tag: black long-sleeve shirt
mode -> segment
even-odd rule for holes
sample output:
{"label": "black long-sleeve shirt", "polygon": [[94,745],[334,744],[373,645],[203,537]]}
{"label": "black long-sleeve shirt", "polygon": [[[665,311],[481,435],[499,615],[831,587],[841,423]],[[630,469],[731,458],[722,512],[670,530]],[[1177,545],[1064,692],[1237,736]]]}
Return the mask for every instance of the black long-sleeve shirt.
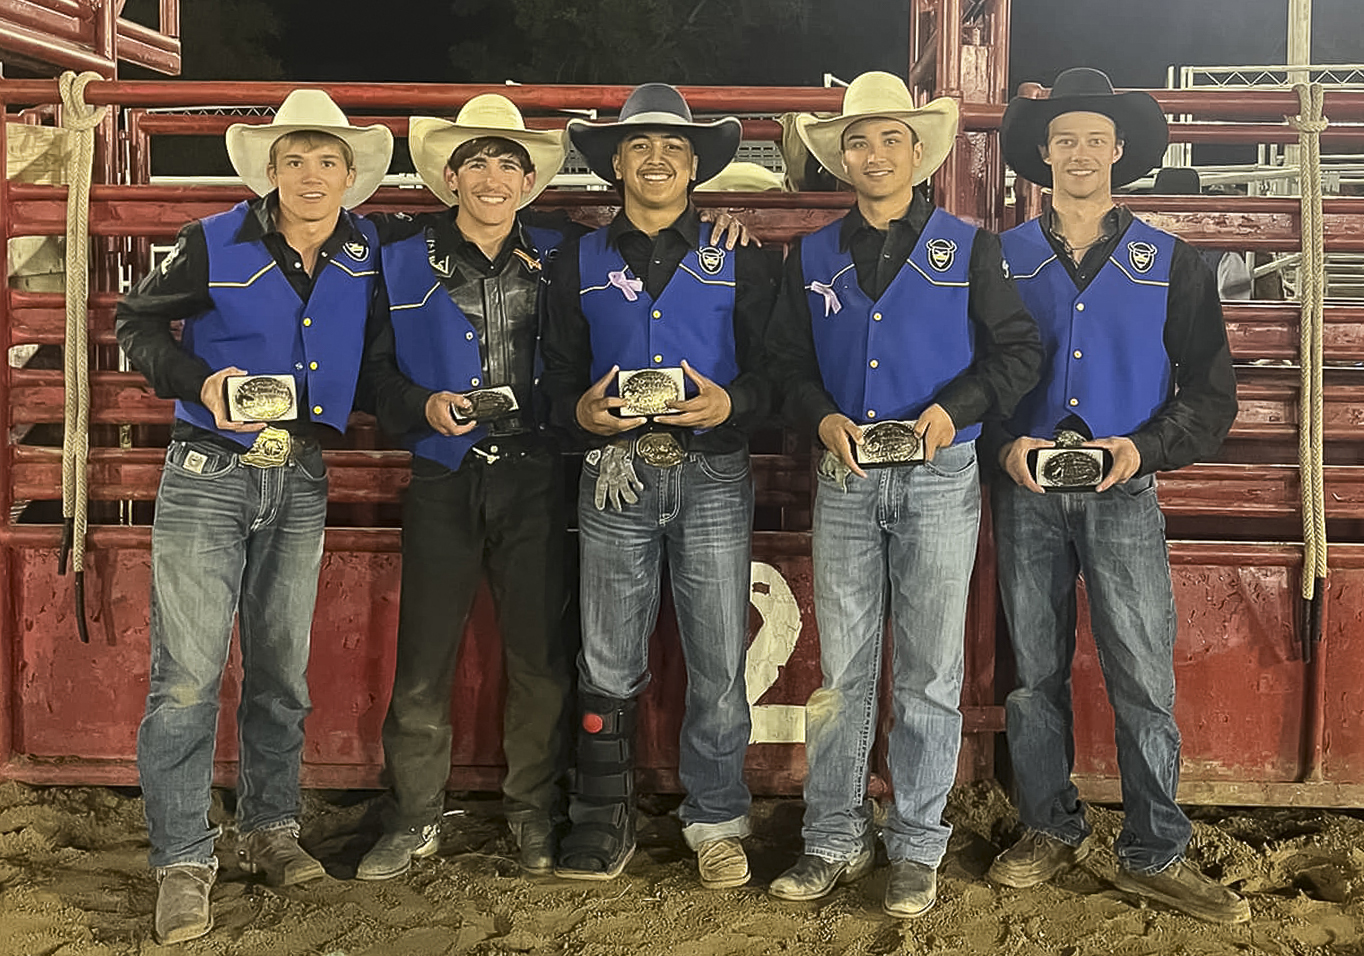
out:
{"label": "black long-sleeve shirt", "polygon": [[[1005,271],[998,236],[978,228],[973,241],[969,266],[968,316],[974,327],[975,356],[971,365],[942,387],[934,399],[949,415],[958,431],[987,417],[1005,417],[1037,381],[1043,356],[1037,327]],[[785,417],[792,425],[815,432],[824,416],[841,412],[823,382],[816,353],[799,239],[787,254],[784,279],[766,341],[773,374],[785,394]],[[840,248],[851,253],[859,286],[873,301],[881,296],[905,264],[934,209],[917,191],[907,212],[882,232],[869,224],[856,206],[844,217],[839,232]]]}
{"label": "black long-sleeve shirt", "polygon": [[[172,322],[193,318],[214,307],[209,288],[209,254],[202,223],[196,219],[180,229],[174,250],[117,304],[115,316],[116,339],[133,366],[144,375],[158,396],[199,404],[204,381],[217,370],[183,348],[172,332]],[[239,242],[262,241],[302,302],[310,297],[320,268],[349,241],[365,241],[344,209],[332,234],[320,247],[315,275],[308,274],[297,251],[293,250],[275,224],[276,192],[250,201],[248,214],[234,239]],[[216,435],[187,422],[176,420],[172,436],[182,440]],[[319,424],[303,419],[275,424],[298,435],[308,433]],[[306,396],[299,395],[299,407],[306,407]]]}
{"label": "black long-sleeve shirt", "polygon": [[[1138,475],[1174,469],[1213,456],[1228,432],[1237,414],[1236,383],[1216,278],[1197,249],[1176,237],[1171,263],[1163,341],[1174,376],[1175,393],[1145,424],[1129,435],[1142,458]],[[1075,264],[1050,207],[1041,218],[1042,231],[1080,291],[1086,288],[1117,249],[1134,216],[1129,209],[1117,205],[1104,217],[1100,238]],[[998,447],[1015,437],[1002,430],[990,436],[990,462],[996,461]]]}
{"label": "black long-sleeve shirt", "polygon": [[[689,438],[689,449],[705,453],[723,453],[746,447],[749,434],[767,420],[771,409],[771,385],[764,371],[764,340],[777,288],[776,254],[749,245],[735,248],[735,301],[733,323],[738,376],[725,386],[732,405],[730,417],[718,427]],[[584,431],[576,420],[576,403],[592,383],[590,329],[580,303],[581,280],[577,239],[565,245],[549,270],[548,314],[542,340],[545,368],[542,383],[550,402],[550,420],[557,428],[589,444],[600,445],[609,439]],[[702,221],[691,206],[671,225],[652,238],[634,226],[622,210],[608,227],[608,243],[617,248],[635,276],[641,279],[648,294],[657,299],[689,250],[698,246]]]}

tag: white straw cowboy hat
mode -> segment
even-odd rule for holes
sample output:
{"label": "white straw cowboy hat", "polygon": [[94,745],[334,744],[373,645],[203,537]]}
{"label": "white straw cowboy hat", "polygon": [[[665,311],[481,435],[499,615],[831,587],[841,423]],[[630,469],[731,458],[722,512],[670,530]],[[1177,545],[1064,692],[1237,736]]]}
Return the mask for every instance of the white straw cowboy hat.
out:
{"label": "white straw cowboy hat", "polygon": [[321,90],[299,89],[291,92],[281,105],[271,123],[266,125],[234,124],[228,128],[225,137],[226,147],[233,166],[242,181],[258,195],[265,195],[273,189],[267,174],[271,145],[287,132],[316,131],[335,136],[347,143],[352,150],[356,175],[354,184],[344,194],[342,203],[345,208],[353,208],[361,204],[375,192],[387,172],[393,149],[393,136],[386,126],[379,124],[363,128],[352,126],[327,93]]}
{"label": "white straw cowboy hat", "polygon": [[801,117],[797,123],[798,132],[809,151],[831,174],[846,182],[849,178],[842,161],[842,137],[847,128],[858,121],[871,118],[886,118],[900,121],[912,129],[923,146],[922,162],[914,173],[914,184],[925,181],[942,165],[954,144],[958,125],[959,111],[956,102],[948,97],[939,97],[916,109],[905,82],[895,75],[878,70],[858,75],[845,90],[841,115],[828,119],[818,119],[812,115]]}
{"label": "white straw cowboy hat", "polygon": [[601,124],[574,119],[568,122],[567,131],[574,145],[583,155],[592,171],[607,182],[615,182],[617,178],[612,162],[619,142],[631,133],[663,130],[674,131],[690,140],[698,162],[694,183],[699,184],[719,174],[733,159],[742,138],[742,122],[732,115],[710,123],[694,122],[690,108],[679,90],[668,84],[654,82],[638,86],[627,98],[616,122]]}
{"label": "white straw cowboy hat", "polygon": [[480,137],[496,136],[519,144],[527,150],[535,167],[536,180],[533,188],[521,201],[519,208],[529,204],[548,186],[563,164],[566,152],[561,131],[542,131],[528,130],[518,109],[510,100],[500,94],[490,93],[473,97],[461,108],[454,121],[426,116],[413,116],[409,124],[408,146],[414,167],[428,188],[449,207],[457,204],[457,197],[445,182],[444,171],[451,154],[464,143]]}

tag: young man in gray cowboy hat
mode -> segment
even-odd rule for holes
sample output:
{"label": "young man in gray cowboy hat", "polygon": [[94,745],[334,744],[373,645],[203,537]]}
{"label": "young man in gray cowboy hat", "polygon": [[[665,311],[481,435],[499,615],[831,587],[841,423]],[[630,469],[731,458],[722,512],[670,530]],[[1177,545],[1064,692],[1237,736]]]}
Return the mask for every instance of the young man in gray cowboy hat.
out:
{"label": "young man in gray cowboy hat", "polygon": [[[874,833],[867,809],[868,757],[875,736],[886,607],[891,616],[893,725],[886,743],[895,798],[882,834],[891,863],[883,909],[894,917],[915,917],[927,911],[936,899],[936,873],[951,831],[941,818],[957,767],[967,594],[976,552],[980,505],[975,440],[985,416],[1006,414],[1035,382],[1040,359],[1037,329],[1007,277],[997,238],[934,207],[916,188],[942,164],[954,142],[959,117],[955,101],[942,97],[916,109],[903,80],[885,72],[863,73],[848,86],[839,117],[801,120],[801,138],[824,167],[851,186],[858,202],[846,216],[793,244],[767,342],[775,377],[785,391],[787,420],[817,433],[824,448],[814,505],[813,564],[823,683],[807,703],[804,854],[769,887],[781,900],[812,901],[866,874],[872,866]],[[872,452],[891,444],[900,448],[886,457]]]}
{"label": "young man in gray cowboy hat", "polygon": [[480,579],[485,572],[494,598],[507,678],[502,740],[508,768],[503,787],[506,813],[525,870],[545,874],[553,865],[554,821],[562,819],[573,656],[564,624],[566,527],[560,454],[533,416],[542,270],[568,231],[586,231],[564,217],[549,223],[521,212],[552,181],[564,159],[561,131],[529,131],[513,102],[498,94],[483,94],[465,104],[454,121],[413,116],[408,141],[415,168],[434,194],[451,208],[446,212],[372,217],[379,229],[388,306],[366,353],[364,388],[373,394],[379,424],[414,454],[403,510],[402,582],[393,691],[383,728],[386,774],[392,788],[380,841],[361,859],[356,876],[365,880],[389,879],[409,870],[412,859],[436,853],[452,744],[451,697],[459,650]]}
{"label": "young man in gray cowboy hat", "polygon": [[[328,482],[317,436],[327,430],[344,431],[355,393],[368,318],[378,283],[378,244],[373,226],[346,210],[371,196],[388,169],[393,137],[383,125],[356,129],[321,90],[291,92],[269,126],[230,126],[225,139],[235,170],[260,197],[183,228],[173,251],[116,309],[118,343],[162,397],[176,397],[175,421],[156,503],[152,536],[151,671],[146,713],[138,733],[138,762],[158,890],[154,932],[163,944],[197,938],[212,928],[209,895],[217,870],[213,844],[220,830],[208,823],[220,687],[235,615],[239,618],[243,678],[239,710],[238,862],[280,886],[322,877],[324,868],[298,845],[300,755],[310,701],[305,672],[323,541]],[[225,389],[246,374],[254,375],[226,398]],[[170,329],[176,319],[185,323],[178,342]]]}
{"label": "young man in gray cowboy hat", "polygon": [[[1087,855],[1090,830],[1074,784],[1070,669],[1076,640],[1076,578],[1083,573],[1099,657],[1114,714],[1125,818],[1117,843],[1118,887],[1217,923],[1249,919],[1246,902],[1184,861],[1191,825],[1176,802],[1180,740],[1173,713],[1176,620],[1163,518],[1156,497],[1155,472],[1179,467],[1214,454],[1236,415],[1235,382],[1215,279],[1195,249],[1113,204],[1112,189],[1142,176],[1161,161],[1169,133],[1160,107],[1146,92],[1115,93],[1103,72],[1076,68],[1060,74],[1047,99],[1013,99],[1000,127],[1005,159],[1021,177],[1052,189],[1049,210],[1001,237],[1018,288],[1039,323],[1046,356],[1042,379],[1003,428],[997,459],[1006,474],[994,483],[992,501],[1002,600],[1017,661],[1018,687],[1006,698],[1007,733],[1024,836],[995,860],[989,876],[1002,884],[1022,888],[1047,880]],[[1046,494],[1039,481],[1069,480],[1029,466],[1029,452],[1048,448],[1057,429],[1073,430],[1112,462],[1087,483],[1091,491]]]}
{"label": "young man in gray cowboy hat", "polygon": [[747,834],[750,797],[742,771],[751,726],[744,682],[753,500],[747,435],[769,412],[769,388],[760,373],[762,340],[775,292],[775,270],[764,254],[746,246],[728,252],[704,240],[689,191],[724,168],[738,148],[742,124],[732,117],[709,123],[694,122],[684,98],[671,86],[654,82],[633,90],[615,124],[569,121],[569,134],[596,174],[617,185],[624,207],[610,225],[566,245],[550,271],[549,313],[545,333],[545,384],[555,421],[588,444],[578,503],[582,618],[576,787],[570,807],[572,828],[562,843],[556,875],[581,879],[614,879],[635,851],[634,729],[637,698],[649,680],[648,646],[659,608],[661,566],[666,553],[689,681],[678,770],[687,795],[679,811],[688,845],[698,852],[701,882],[711,888],[741,885],[750,877],[742,840]]}

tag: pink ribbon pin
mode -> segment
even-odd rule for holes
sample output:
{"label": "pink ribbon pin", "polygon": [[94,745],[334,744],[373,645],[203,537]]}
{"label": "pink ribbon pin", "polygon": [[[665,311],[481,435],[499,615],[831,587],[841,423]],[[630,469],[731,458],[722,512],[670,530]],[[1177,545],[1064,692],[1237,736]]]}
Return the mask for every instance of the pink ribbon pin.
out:
{"label": "pink ribbon pin", "polygon": [[632,302],[637,301],[638,293],[643,290],[642,280],[626,276],[625,270],[608,272],[609,283],[622,291],[627,301]]}
{"label": "pink ribbon pin", "polygon": [[823,296],[826,317],[832,313],[837,315],[841,310],[842,306],[832,286],[815,280],[808,286],[809,290]]}

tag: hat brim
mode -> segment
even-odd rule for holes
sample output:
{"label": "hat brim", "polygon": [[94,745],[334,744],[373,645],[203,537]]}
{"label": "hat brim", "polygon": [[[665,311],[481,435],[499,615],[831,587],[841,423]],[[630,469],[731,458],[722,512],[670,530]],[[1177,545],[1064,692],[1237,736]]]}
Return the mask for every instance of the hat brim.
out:
{"label": "hat brim", "polygon": [[477,138],[495,136],[520,144],[527,150],[534,165],[536,179],[533,188],[521,199],[518,209],[528,205],[548,186],[562,167],[566,152],[561,131],[518,130],[494,127],[459,126],[450,120],[433,117],[413,116],[409,124],[408,146],[414,167],[425,184],[447,206],[457,205],[458,197],[445,182],[444,171],[451,154],[464,143]]}
{"label": "hat brim", "polygon": [[342,205],[348,209],[355,208],[373,195],[387,173],[393,150],[393,135],[385,125],[377,124],[365,128],[332,126],[320,124],[232,124],[225,133],[225,141],[229,158],[239,178],[258,195],[265,195],[273,190],[268,174],[270,147],[282,136],[293,132],[312,131],[333,135],[347,143],[351,147],[356,175],[354,184],[343,194]]}
{"label": "hat brim", "polygon": [[1015,97],[1007,107],[1000,126],[1001,153],[1006,162],[1018,176],[1042,186],[1052,186],[1053,180],[1051,168],[1042,158],[1041,149],[1046,143],[1048,125],[1059,115],[1072,112],[1093,112],[1111,118],[1124,138],[1123,154],[1112,168],[1111,184],[1115,188],[1133,182],[1161,164],[1169,141],[1168,123],[1156,100],[1143,90],[1123,93],[1068,96],[1046,99]]}
{"label": "hat brim", "polygon": [[899,121],[910,127],[923,147],[922,161],[915,171],[914,185],[926,181],[945,161],[955,143],[959,120],[959,108],[951,97],[940,97],[915,110],[881,110],[842,115],[829,119],[818,119],[812,114],[803,114],[796,119],[797,131],[809,151],[828,172],[844,182],[851,182],[842,160],[842,138],[847,128],[857,122],[873,118],[884,118]]}
{"label": "hat brim", "polygon": [[576,119],[568,121],[567,132],[573,144],[584,157],[593,173],[610,184],[617,180],[612,161],[621,140],[636,133],[662,129],[676,132],[690,141],[698,161],[697,174],[693,184],[700,184],[713,178],[727,166],[736,154],[742,138],[742,123],[737,117],[726,117],[710,123],[687,123],[671,114],[640,113],[625,122],[598,124]]}

